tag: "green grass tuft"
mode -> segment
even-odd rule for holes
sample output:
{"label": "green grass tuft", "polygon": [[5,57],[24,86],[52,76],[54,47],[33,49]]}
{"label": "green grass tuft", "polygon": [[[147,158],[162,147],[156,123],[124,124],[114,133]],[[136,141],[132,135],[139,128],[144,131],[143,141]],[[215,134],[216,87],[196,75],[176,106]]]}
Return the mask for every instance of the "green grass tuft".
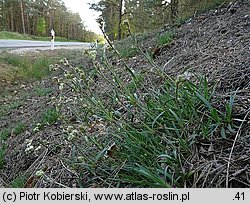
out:
{"label": "green grass tuft", "polygon": [[38,96],[45,96],[51,93],[53,90],[52,88],[47,88],[40,86],[36,87],[35,86],[35,91]]}
{"label": "green grass tuft", "polygon": [[59,117],[59,114],[56,108],[52,108],[47,110],[42,114],[40,121],[41,124],[44,125],[48,125],[46,124],[50,125],[55,123],[55,121],[56,123]]}
{"label": "green grass tuft", "polygon": [[27,178],[24,176],[19,176],[12,181],[10,183],[11,188],[23,188],[26,182]]}
{"label": "green grass tuft", "polygon": [[121,48],[119,51],[122,58],[129,58],[133,57],[138,53],[138,49],[134,47],[123,47],[125,48]]}
{"label": "green grass tuft", "polygon": [[27,56],[20,56],[12,54],[5,54],[0,57],[0,60],[2,63],[9,64],[15,67],[15,73],[16,77],[27,79],[41,79],[46,76],[50,75],[49,65],[56,61],[53,59],[51,59],[43,56],[31,59]]}
{"label": "green grass tuft", "polygon": [[26,127],[23,123],[18,123],[13,129],[13,133],[16,135],[18,135],[25,131]]}
{"label": "green grass tuft", "polygon": [[0,168],[1,170],[4,166],[5,164],[4,155],[5,157],[6,148],[4,147],[0,147]]}
{"label": "green grass tuft", "polygon": [[28,78],[41,79],[44,77],[49,75],[50,73],[49,67],[50,63],[50,62],[47,58],[43,57],[45,58],[40,58],[36,60],[33,64],[29,66],[28,63],[21,71],[20,69],[20,74]]}
{"label": "green grass tuft", "polygon": [[0,133],[0,140],[2,140],[6,141],[11,133],[11,129],[7,128],[5,128],[1,130]]}
{"label": "green grass tuft", "polygon": [[165,45],[170,44],[173,40],[174,35],[173,34],[172,32],[167,32],[158,36],[158,44],[161,45]]}

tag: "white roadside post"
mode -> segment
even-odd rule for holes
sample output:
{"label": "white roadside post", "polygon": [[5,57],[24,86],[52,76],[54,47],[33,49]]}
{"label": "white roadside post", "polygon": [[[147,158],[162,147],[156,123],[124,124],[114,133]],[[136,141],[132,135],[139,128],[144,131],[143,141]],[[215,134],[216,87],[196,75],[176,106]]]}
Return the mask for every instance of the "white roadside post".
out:
{"label": "white roadside post", "polygon": [[51,33],[51,50],[54,50],[54,44],[55,36],[55,32],[52,28]]}

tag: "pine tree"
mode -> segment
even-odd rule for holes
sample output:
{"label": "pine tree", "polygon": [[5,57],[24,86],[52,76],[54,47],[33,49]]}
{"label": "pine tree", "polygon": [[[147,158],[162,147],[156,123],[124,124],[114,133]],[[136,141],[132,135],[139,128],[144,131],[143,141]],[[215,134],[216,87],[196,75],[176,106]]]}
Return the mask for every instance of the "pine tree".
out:
{"label": "pine tree", "polygon": [[40,17],[37,23],[37,27],[36,32],[37,30],[38,35],[43,36],[45,35],[46,31],[46,22],[44,18],[45,17]]}

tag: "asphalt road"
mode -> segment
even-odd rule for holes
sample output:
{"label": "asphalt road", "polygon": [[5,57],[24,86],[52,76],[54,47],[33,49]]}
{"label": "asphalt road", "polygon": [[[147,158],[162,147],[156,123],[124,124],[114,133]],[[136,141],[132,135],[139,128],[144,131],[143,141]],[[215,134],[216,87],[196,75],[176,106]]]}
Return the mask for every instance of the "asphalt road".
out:
{"label": "asphalt road", "polygon": [[[51,46],[51,42],[45,41],[40,41],[22,40],[0,40],[0,49],[4,49],[11,48],[9,49],[26,48],[50,48]],[[91,43],[70,42],[56,42],[55,40],[55,48],[58,47],[80,47],[82,46],[84,48],[90,47]]]}

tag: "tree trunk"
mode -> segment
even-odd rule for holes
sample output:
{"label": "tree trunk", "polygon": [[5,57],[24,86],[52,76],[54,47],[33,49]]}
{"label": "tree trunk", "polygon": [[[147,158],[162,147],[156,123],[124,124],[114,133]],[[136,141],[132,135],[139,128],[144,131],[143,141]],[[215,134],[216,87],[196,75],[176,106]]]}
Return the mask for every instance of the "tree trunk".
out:
{"label": "tree trunk", "polygon": [[13,5],[11,2],[11,4],[10,8],[11,6],[10,11],[10,31],[14,32],[14,18],[13,9]]}
{"label": "tree trunk", "polygon": [[27,13],[26,17],[27,21],[26,26],[26,30],[28,31],[25,31],[29,34],[31,34],[31,32],[30,27],[31,29],[29,16]]}
{"label": "tree trunk", "polygon": [[120,0],[119,7],[119,13],[118,28],[118,40],[122,39],[121,38],[121,27],[122,15],[123,1],[124,0]]}
{"label": "tree trunk", "polygon": [[1,18],[1,25],[0,29],[3,30],[4,30],[5,27],[4,22],[5,24],[4,13],[4,4],[3,0],[1,0],[1,10],[0,8],[1,12],[0,16]]}
{"label": "tree trunk", "polygon": [[37,18],[35,15],[33,18],[32,30],[31,34],[34,35],[38,34],[36,32],[36,30]]}
{"label": "tree trunk", "polygon": [[54,20],[55,22],[55,9],[56,11],[55,6],[55,0],[52,0],[51,4],[51,8],[49,12],[49,17],[50,15],[49,22],[49,29],[51,30],[52,29],[56,29],[53,27],[55,27],[54,23],[55,24]]}
{"label": "tree trunk", "polygon": [[22,22],[23,34],[26,34],[25,25],[24,15],[23,6],[23,1],[21,0],[20,3],[21,14]]}

